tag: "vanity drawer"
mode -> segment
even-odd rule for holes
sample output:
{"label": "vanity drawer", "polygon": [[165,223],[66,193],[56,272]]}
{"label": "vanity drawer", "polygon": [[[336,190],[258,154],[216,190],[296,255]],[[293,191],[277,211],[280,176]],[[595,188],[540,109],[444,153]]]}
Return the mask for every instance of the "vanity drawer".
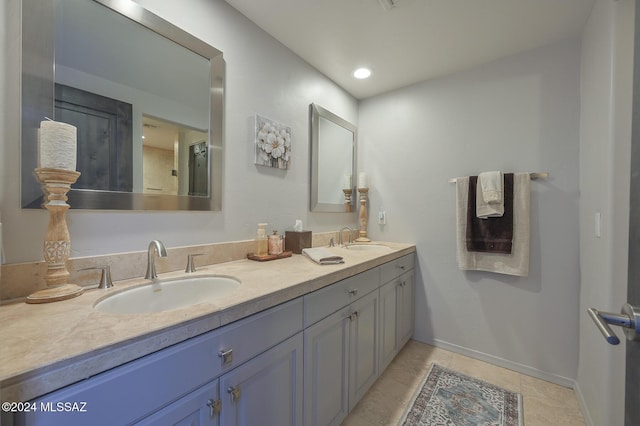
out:
{"label": "vanity drawer", "polygon": [[390,281],[408,271],[414,269],[414,253],[411,253],[404,256],[394,260],[386,263],[380,266],[380,281],[382,285]]}
{"label": "vanity drawer", "polygon": [[303,302],[301,297],[293,300],[232,324],[225,326],[217,343],[218,360],[216,362],[221,368],[225,372],[239,365],[292,336],[303,329]]}
{"label": "vanity drawer", "polygon": [[369,270],[348,278],[304,296],[304,314],[305,318],[304,325],[306,327],[329,315],[372,291],[377,289],[379,285],[379,268],[374,268]]}

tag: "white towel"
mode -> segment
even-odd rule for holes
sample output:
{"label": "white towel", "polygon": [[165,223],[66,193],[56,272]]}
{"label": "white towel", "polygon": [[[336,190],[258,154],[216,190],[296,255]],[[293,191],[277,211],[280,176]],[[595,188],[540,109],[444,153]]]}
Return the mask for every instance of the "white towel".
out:
{"label": "white towel", "polygon": [[457,195],[456,202],[457,227],[456,231],[457,247],[457,257],[458,265],[461,270],[478,270],[518,276],[527,276],[529,269],[530,235],[530,177],[528,173],[515,173],[514,178],[514,204],[513,208],[514,220],[513,243],[511,254],[472,252],[467,251],[465,241],[466,233],[469,177],[456,178],[456,191]]}
{"label": "white towel", "polygon": [[484,172],[478,175],[476,193],[476,215],[478,218],[485,219],[492,217],[502,217],[504,214],[503,178],[502,172],[498,171]]}
{"label": "white towel", "polygon": [[503,174],[499,171],[493,171],[489,172],[483,172],[478,175],[478,185],[481,190],[482,196],[485,202],[489,204],[499,203],[503,203]]}
{"label": "white towel", "polygon": [[322,265],[327,264],[337,264],[344,263],[344,259],[340,256],[333,253],[329,250],[325,248],[321,247],[315,248],[306,248],[302,250],[302,253],[309,257],[312,260],[317,263]]}
{"label": "white towel", "polygon": [[504,214],[504,197],[501,197],[501,202],[493,203],[489,203],[483,198],[480,181],[478,177],[476,192],[476,217],[483,219],[487,219],[491,217],[502,217]]}

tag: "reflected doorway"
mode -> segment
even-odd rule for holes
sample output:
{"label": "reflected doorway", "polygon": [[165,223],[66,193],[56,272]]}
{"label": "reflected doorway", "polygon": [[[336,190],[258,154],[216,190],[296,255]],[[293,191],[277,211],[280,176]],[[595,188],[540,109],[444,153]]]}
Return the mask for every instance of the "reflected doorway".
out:
{"label": "reflected doorway", "polygon": [[143,132],[142,139],[143,153],[143,193],[149,194],[208,196],[208,177],[207,132],[191,128],[155,117],[143,114]]}

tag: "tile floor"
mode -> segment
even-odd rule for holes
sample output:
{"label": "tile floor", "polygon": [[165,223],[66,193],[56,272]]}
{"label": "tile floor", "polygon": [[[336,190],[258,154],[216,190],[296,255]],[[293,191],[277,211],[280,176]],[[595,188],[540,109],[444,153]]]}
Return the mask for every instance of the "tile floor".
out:
{"label": "tile floor", "polygon": [[385,371],[344,421],[342,426],[381,426],[396,425],[424,376],[427,372],[431,363],[436,363],[442,366],[522,394],[523,398],[524,426],[584,426],[585,424],[574,390],[481,361],[411,340],[396,357]]}

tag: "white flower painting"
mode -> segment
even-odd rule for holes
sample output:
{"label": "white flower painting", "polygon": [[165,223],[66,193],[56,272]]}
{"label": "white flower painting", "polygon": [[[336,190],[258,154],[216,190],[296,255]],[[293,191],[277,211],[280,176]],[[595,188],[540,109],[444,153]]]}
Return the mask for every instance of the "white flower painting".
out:
{"label": "white flower painting", "polygon": [[291,128],[264,117],[257,115],[255,117],[255,126],[256,136],[255,143],[256,147],[255,164],[282,169],[289,169],[291,150]]}

